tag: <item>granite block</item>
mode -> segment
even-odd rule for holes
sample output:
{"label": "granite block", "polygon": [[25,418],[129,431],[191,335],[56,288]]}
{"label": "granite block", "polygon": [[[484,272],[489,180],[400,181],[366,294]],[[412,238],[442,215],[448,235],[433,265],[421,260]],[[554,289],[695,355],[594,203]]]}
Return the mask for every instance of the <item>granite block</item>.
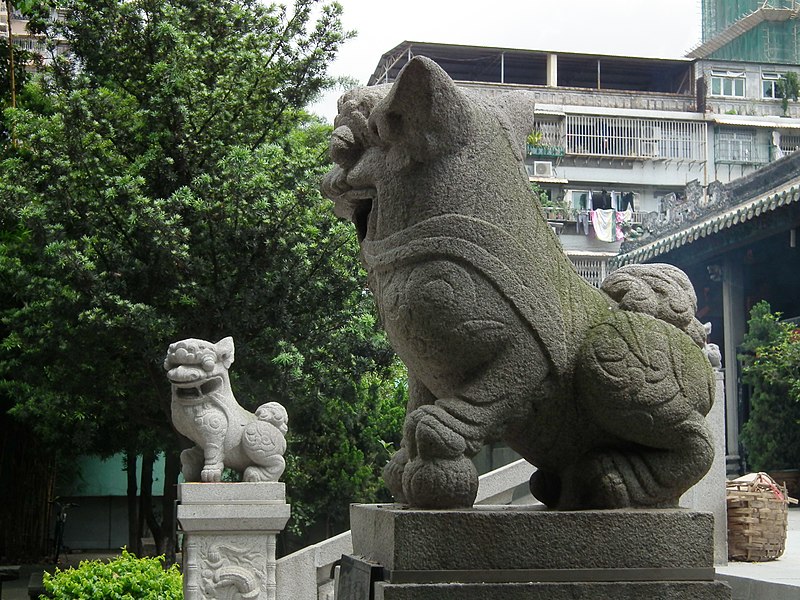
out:
{"label": "granite block", "polygon": [[607,583],[521,583],[499,584],[434,584],[396,585],[385,583],[378,583],[375,588],[374,600],[579,600],[730,600],[730,589],[725,583],[713,582],[657,582]]}
{"label": "granite block", "polygon": [[713,569],[713,515],[678,509],[583,511],[570,512],[541,510],[532,507],[504,506],[477,507],[467,510],[424,510],[405,509],[396,505],[351,505],[351,518],[354,552],[393,571],[518,569]]}
{"label": "granite block", "polygon": [[178,487],[178,500],[184,503],[199,504],[248,504],[285,503],[285,484],[281,482],[261,482],[257,483],[243,482],[233,483],[184,483]]}
{"label": "granite block", "polygon": [[203,504],[199,505],[179,504],[177,508],[177,517],[184,531],[202,532],[217,531],[235,532],[250,531],[276,532],[282,530],[290,516],[290,504],[254,504],[250,505],[238,504]]}

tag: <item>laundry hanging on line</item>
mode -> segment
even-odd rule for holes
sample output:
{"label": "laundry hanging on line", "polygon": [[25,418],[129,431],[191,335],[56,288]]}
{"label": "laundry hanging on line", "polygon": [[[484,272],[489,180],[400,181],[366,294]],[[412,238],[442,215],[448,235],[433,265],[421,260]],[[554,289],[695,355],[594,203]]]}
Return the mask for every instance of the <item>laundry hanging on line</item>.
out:
{"label": "laundry hanging on line", "polygon": [[632,211],[629,209],[625,211],[616,211],[612,209],[598,209],[590,212],[592,224],[598,240],[608,242],[620,241],[624,239],[623,224],[632,222]]}

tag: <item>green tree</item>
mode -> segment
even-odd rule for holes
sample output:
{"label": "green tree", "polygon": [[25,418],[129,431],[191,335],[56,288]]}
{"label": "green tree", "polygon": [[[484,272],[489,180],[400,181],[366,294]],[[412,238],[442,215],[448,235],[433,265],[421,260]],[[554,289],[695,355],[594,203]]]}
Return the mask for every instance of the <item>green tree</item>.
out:
{"label": "green tree", "polygon": [[797,101],[800,94],[800,82],[797,73],[791,71],[787,73],[777,81],[778,94],[781,99],[782,108],[784,115],[788,115],[789,100]]}
{"label": "green tree", "polygon": [[[18,102],[18,89],[25,84],[30,75],[24,66],[32,59],[31,54],[10,44],[8,38],[1,38],[0,43],[0,105],[3,109],[15,106]],[[0,112],[0,139],[5,144],[9,143],[11,138],[11,132],[4,116]]]}
{"label": "green tree", "polygon": [[51,24],[53,32],[66,38],[73,49],[27,86],[34,102],[6,112],[15,127],[18,146],[7,145],[0,169],[0,274],[4,290],[14,290],[2,307],[3,338],[0,365],[3,390],[17,402],[13,413],[35,425],[42,441],[63,452],[127,453],[129,470],[136,455],[166,451],[167,479],[162,523],[148,517],[161,551],[170,552],[171,506],[179,440],[169,426],[169,392],[161,365],[168,343],[189,336],[215,341],[232,334],[238,347],[231,377],[239,402],[250,409],[270,399],[284,403],[290,414],[290,494],[297,513],[296,531],[322,517],[333,530],[344,526],[348,501],[374,499],[381,465],[364,466],[383,447],[371,437],[396,438],[402,416],[402,377],[375,323],[351,227],[336,220],[317,188],[325,169],[330,128],[304,112],[302,107],[331,82],[325,68],[348,35],[342,28],[338,3],[317,7],[313,0],[297,0],[292,9],[248,0],[71,0],[66,22]]}
{"label": "green tree", "polygon": [[740,358],[744,364],[742,379],[751,388],[750,415],[742,430],[742,439],[747,452],[748,460],[754,470],[791,469],[800,467],[800,333],[794,324],[780,321],[780,313],[772,313],[769,303],[761,301],[752,308]]}

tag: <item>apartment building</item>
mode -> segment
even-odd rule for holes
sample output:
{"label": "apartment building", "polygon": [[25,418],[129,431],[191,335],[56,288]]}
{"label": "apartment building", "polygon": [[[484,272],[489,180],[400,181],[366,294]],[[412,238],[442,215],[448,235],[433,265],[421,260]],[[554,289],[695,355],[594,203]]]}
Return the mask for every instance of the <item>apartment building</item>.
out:
{"label": "apartment building", "polygon": [[[25,50],[39,56],[44,63],[51,61],[54,57],[67,51],[69,47],[64,40],[49,41],[42,35],[31,33],[28,29],[28,19],[19,11],[12,6],[11,15],[8,11],[8,4],[3,1],[0,5],[0,38],[7,39],[11,37],[15,47]],[[64,15],[63,9],[53,8],[50,15],[51,20],[63,19]]]}
{"label": "apartment building", "polygon": [[[693,56],[682,59],[658,59],[404,41],[383,55],[368,85],[392,82],[412,56],[423,55],[436,60],[461,88],[497,93],[513,90],[528,93],[536,111],[527,146],[526,167],[530,180],[544,192],[546,214],[580,273],[597,285],[607,273],[607,260],[618,253],[621,239],[619,229],[611,242],[594,227],[591,211],[598,208],[613,209],[623,215],[622,235],[639,236],[682,207],[688,185],[695,202],[704,203],[709,184],[731,182],[800,147],[800,105],[791,100],[784,113],[779,81],[790,72],[800,73],[799,65],[722,60],[715,58],[716,45],[709,40],[698,47]],[[780,17],[789,21],[793,10],[781,9]]]}

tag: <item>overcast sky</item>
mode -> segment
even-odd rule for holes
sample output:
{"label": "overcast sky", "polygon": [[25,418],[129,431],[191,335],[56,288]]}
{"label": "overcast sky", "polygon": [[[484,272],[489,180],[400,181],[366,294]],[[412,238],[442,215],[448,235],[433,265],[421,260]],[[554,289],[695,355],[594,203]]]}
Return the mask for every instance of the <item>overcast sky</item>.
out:
{"label": "overcast sky", "polygon": [[[392,2],[381,0],[339,0],[344,9],[343,20],[346,28],[357,32],[357,37],[345,43],[331,71],[335,75],[347,75],[364,84],[376,68],[382,54],[404,41],[444,43],[664,58],[681,58],[700,41],[700,0],[557,0],[404,0]],[[333,122],[339,91],[328,95],[310,109]]]}

